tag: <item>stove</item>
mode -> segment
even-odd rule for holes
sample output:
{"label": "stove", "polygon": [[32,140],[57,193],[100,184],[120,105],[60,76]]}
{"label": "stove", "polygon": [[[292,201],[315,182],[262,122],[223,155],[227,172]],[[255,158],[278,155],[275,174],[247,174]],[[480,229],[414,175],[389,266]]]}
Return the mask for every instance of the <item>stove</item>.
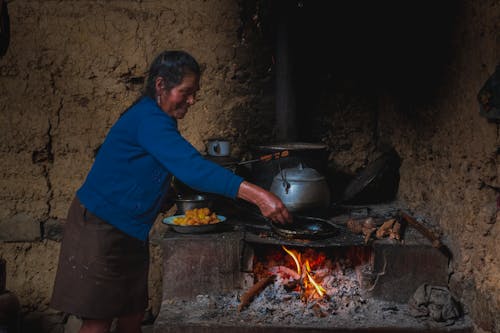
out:
{"label": "stove", "polygon": [[277,235],[262,222],[247,220],[232,219],[226,228],[215,233],[201,234],[182,234],[167,232],[161,241],[163,253],[163,302],[154,329],[155,333],[174,332],[350,332],[472,332],[470,319],[466,316],[441,322],[412,315],[408,302],[417,289],[424,284],[446,286],[448,258],[440,253],[418,232],[410,228],[405,232],[404,242],[382,239],[365,244],[364,237],[346,231],[329,238],[309,240],[290,239]]}

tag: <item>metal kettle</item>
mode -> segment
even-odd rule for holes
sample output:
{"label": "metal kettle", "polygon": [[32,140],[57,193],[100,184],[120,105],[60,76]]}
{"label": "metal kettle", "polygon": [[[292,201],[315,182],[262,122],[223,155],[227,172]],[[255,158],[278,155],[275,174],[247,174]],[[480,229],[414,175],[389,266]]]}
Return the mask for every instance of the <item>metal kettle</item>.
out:
{"label": "metal kettle", "polygon": [[281,170],[273,179],[270,189],[270,191],[278,196],[283,202],[290,212],[299,212],[309,210],[328,208],[330,203],[330,190],[325,178],[316,170],[311,168],[305,167],[300,163],[297,167],[289,168]]}

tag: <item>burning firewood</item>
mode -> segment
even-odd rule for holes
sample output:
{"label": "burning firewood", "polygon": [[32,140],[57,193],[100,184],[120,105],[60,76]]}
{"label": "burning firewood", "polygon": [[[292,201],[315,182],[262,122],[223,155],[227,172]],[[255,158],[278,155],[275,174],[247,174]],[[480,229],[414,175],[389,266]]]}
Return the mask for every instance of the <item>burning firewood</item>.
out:
{"label": "burning firewood", "polygon": [[329,275],[331,271],[330,270],[329,268],[321,268],[323,269],[319,269],[315,270],[315,278],[322,279],[328,275]]}
{"label": "burning firewood", "polygon": [[287,282],[283,285],[283,286],[286,291],[290,291],[294,290],[299,287],[301,287],[301,280],[292,280]]}
{"label": "burning firewood", "polygon": [[269,269],[270,274],[271,273],[276,274],[282,276],[288,276],[295,280],[296,280],[300,279],[300,275],[298,273],[291,269],[287,267],[283,266],[276,266]]}
{"label": "burning firewood", "polygon": [[238,311],[241,312],[246,306],[250,304],[253,299],[267,286],[275,280],[275,275],[270,275],[260,280],[244,293],[241,297],[240,301],[241,301],[238,307]]}

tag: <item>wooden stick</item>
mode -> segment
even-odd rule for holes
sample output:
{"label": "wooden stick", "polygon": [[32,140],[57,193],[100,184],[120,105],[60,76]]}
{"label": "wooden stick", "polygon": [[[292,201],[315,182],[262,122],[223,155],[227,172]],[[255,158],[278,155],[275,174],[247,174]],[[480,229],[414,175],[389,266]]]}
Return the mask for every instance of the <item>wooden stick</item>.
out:
{"label": "wooden stick", "polygon": [[275,279],[275,275],[270,275],[262,279],[255,284],[242,295],[240,301],[241,301],[238,307],[238,312],[240,312],[248,305],[249,305],[254,298],[256,296],[268,285],[274,281]]}
{"label": "wooden stick", "polygon": [[408,214],[402,211],[400,211],[400,215],[408,224],[412,226],[428,239],[431,241],[433,247],[438,248],[442,247],[442,244],[438,236],[436,235],[428,228],[421,223],[420,223],[411,216]]}
{"label": "wooden stick", "polygon": [[300,285],[300,281],[298,280],[293,280],[284,284],[284,289],[287,291],[291,291],[295,289]]}
{"label": "wooden stick", "polygon": [[379,239],[383,238],[389,235],[393,226],[396,221],[397,220],[392,218],[384,222],[380,228],[376,231],[376,238]]}
{"label": "wooden stick", "polygon": [[365,236],[364,240],[365,244],[368,244],[373,234],[376,233],[377,228],[363,228],[363,233]]}
{"label": "wooden stick", "polygon": [[400,222],[396,221],[393,226],[391,231],[390,232],[389,237],[390,239],[401,240],[401,229],[402,227]]}

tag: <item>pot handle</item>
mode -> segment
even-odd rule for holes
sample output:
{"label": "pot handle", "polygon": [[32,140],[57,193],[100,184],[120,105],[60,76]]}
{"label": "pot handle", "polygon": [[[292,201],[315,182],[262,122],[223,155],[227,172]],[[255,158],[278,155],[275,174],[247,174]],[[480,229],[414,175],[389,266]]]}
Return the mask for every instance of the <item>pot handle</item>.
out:
{"label": "pot handle", "polygon": [[213,146],[213,151],[218,154],[220,153],[220,146],[219,142],[216,142]]}
{"label": "pot handle", "polygon": [[281,168],[281,164],[282,163],[278,162],[278,166],[279,170],[282,180],[282,184],[285,190],[285,194],[288,194],[289,188],[290,190],[291,185],[286,179],[286,172],[283,172],[283,169]]}

